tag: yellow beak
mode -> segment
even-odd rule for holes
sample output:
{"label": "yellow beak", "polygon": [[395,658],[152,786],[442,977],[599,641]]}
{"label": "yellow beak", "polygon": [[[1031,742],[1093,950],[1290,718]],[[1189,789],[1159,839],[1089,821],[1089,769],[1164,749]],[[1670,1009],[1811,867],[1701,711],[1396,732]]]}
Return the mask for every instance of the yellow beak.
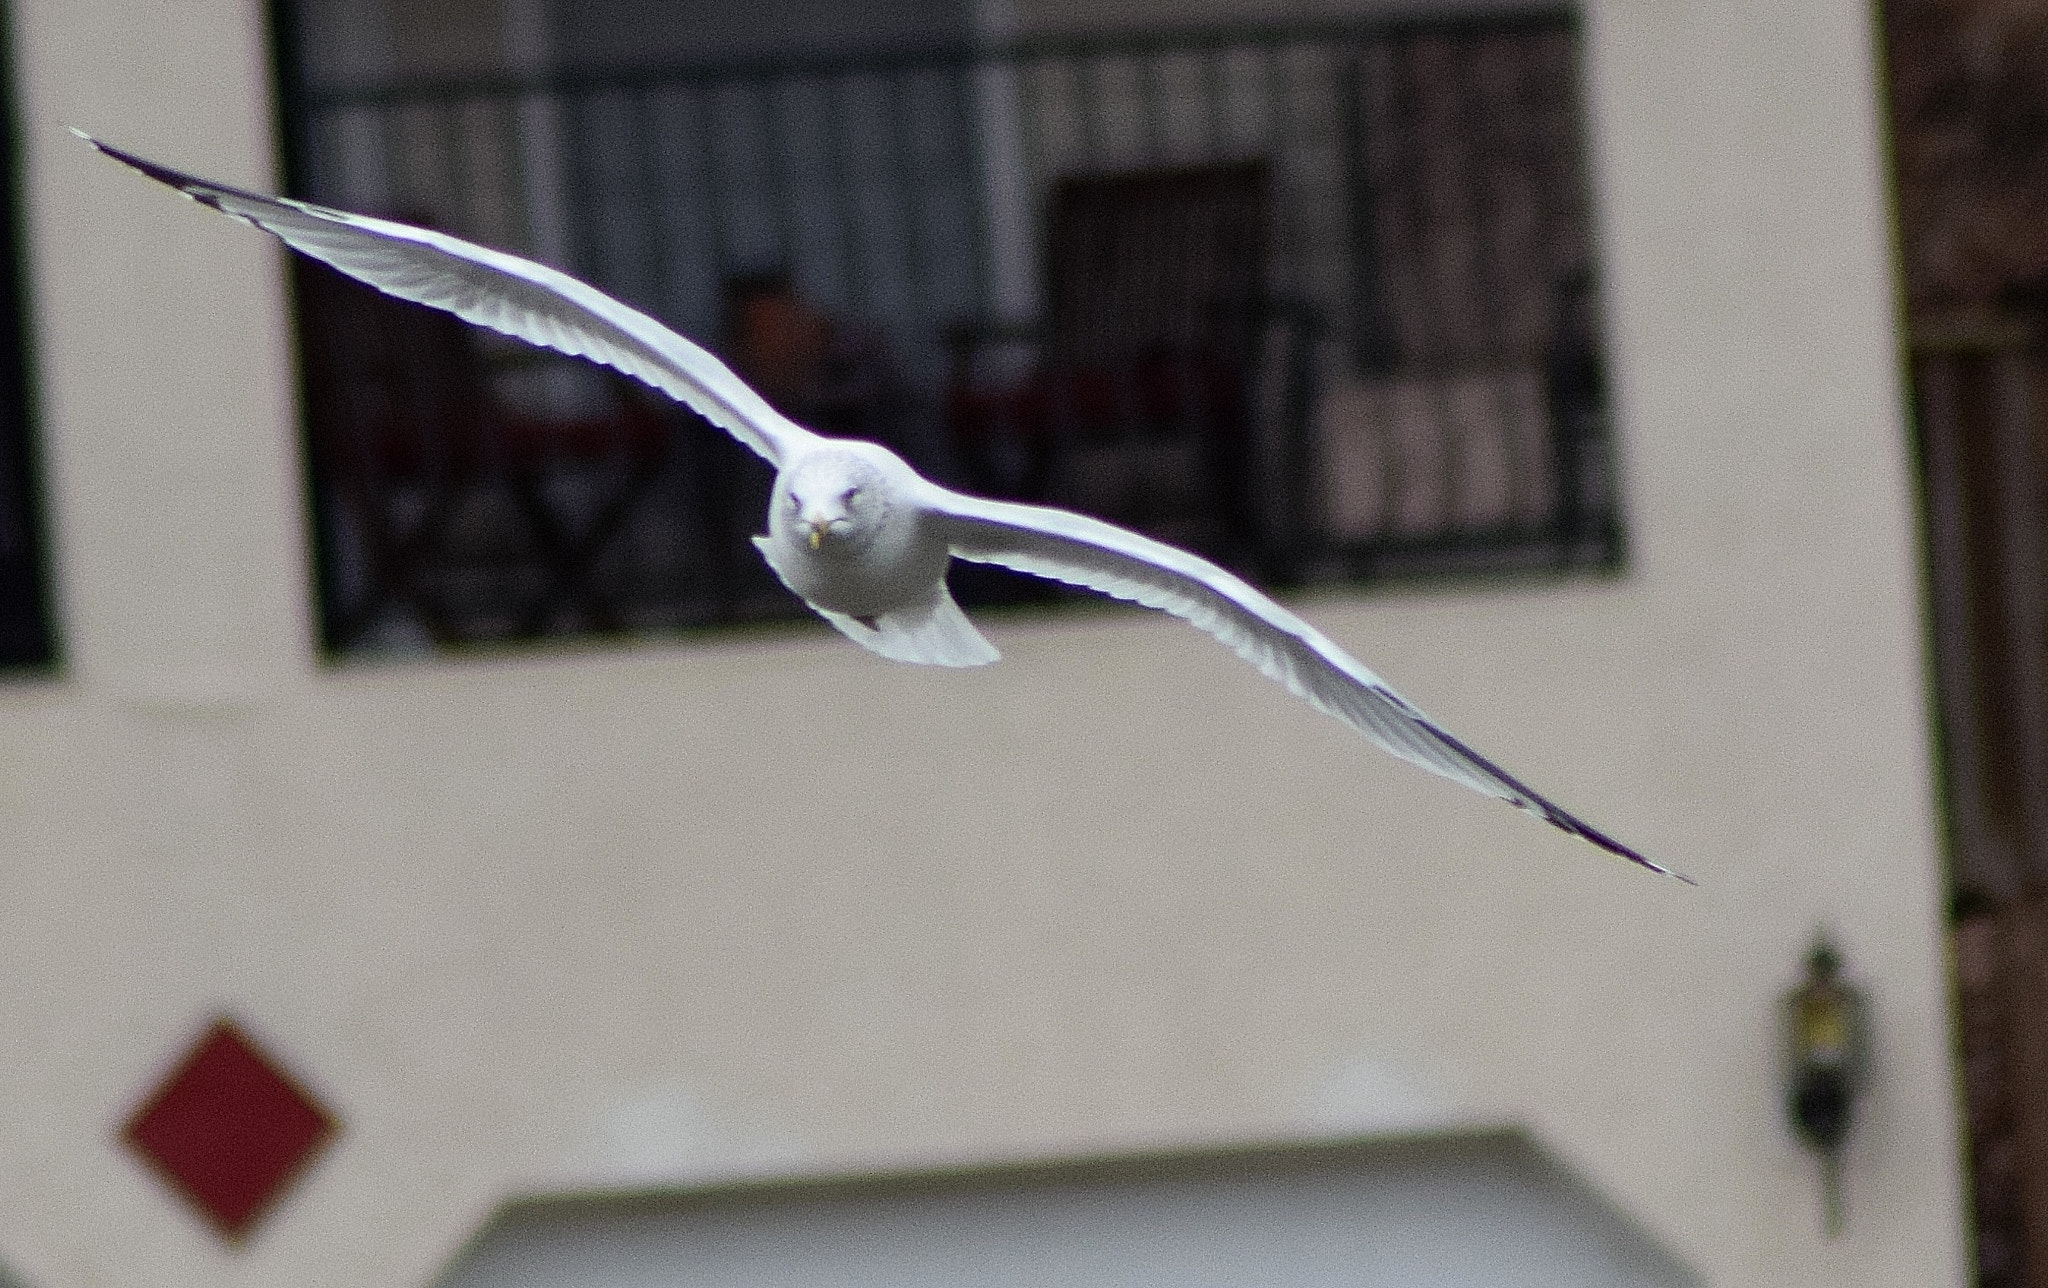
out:
{"label": "yellow beak", "polygon": [[810,547],[815,551],[819,549],[828,524],[821,521],[814,521],[811,525],[809,540]]}

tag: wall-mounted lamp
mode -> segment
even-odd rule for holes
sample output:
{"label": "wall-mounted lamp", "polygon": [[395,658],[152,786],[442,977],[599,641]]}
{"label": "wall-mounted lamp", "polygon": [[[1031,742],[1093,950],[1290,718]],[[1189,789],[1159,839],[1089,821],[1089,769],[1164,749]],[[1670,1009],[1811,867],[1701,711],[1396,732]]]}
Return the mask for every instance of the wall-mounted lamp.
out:
{"label": "wall-mounted lamp", "polygon": [[1824,1228],[1830,1237],[1840,1234],[1844,1221],[1839,1159],[1867,1073],[1867,1036],[1864,1003],[1860,991],[1840,978],[1842,960],[1824,933],[1818,934],[1808,957],[1806,979],[1787,994],[1784,1000],[1788,1080],[1787,1101],[1793,1130],[1819,1157],[1823,1195]]}

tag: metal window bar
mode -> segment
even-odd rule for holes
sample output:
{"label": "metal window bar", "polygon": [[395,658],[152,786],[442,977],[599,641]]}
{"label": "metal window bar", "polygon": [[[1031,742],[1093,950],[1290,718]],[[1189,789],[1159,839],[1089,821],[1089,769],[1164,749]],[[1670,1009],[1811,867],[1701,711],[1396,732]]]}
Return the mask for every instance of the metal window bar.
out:
{"label": "metal window bar", "polygon": [[[823,327],[810,392],[769,391],[822,430],[881,438],[938,478],[1086,508],[1194,545],[1274,584],[1439,571],[1611,566],[1621,558],[1572,18],[1540,12],[1027,41],[1003,48],[398,83],[304,93],[282,72],[289,182],[310,199],[396,215],[552,261],[745,363],[734,291],[771,282],[786,314]],[[766,470],[689,414],[579,365],[477,336],[463,342],[393,305],[327,307],[336,291],[302,266],[301,327],[325,643],[342,654],[536,636],[712,626],[798,612],[743,542],[759,525]],[[1209,331],[1102,341],[1092,359],[1056,330],[1051,212],[1076,183],[1224,172],[1250,164],[1263,176],[1260,290],[1181,304],[1211,319]],[[438,349],[460,369],[431,397],[426,374],[367,361],[337,327],[383,326],[386,348]],[[960,399],[1008,388],[982,425],[1012,457],[1048,456],[975,475]],[[1240,498],[1248,517],[1230,539],[1161,517],[1222,494]],[[1158,237],[1209,235],[1199,199],[1161,209]],[[1117,287],[1149,300],[1186,270],[1167,257]],[[958,588],[964,598],[1015,596],[1016,585],[994,574]],[[1226,444],[1176,464],[1176,440]],[[1156,299],[1130,325],[1163,326]]]}

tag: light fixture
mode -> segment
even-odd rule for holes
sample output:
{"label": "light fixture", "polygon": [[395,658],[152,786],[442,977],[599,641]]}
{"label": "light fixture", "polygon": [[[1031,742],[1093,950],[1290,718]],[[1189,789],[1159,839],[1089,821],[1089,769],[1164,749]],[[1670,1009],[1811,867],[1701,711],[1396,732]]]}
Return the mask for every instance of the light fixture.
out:
{"label": "light fixture", "polygon": [[1784,1001],[1788,1111],[1794,1132],[1818,1156],[1821,1173],[1824,1230],[1831,1238],[1841,1233],[1844,1219],[1840,1171],[1841,1154],[1867,1074],[1867,1037],[1864,1002],[1860,991],[1841,978],[1841,958],[1825,933],[1820,932],[1808,954],[1806,979],[1786,994]]}

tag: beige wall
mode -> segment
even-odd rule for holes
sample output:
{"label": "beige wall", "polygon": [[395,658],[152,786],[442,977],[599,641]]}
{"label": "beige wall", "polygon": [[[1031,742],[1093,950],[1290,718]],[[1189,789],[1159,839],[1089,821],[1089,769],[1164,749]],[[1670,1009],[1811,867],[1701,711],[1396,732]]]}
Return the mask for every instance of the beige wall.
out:
{"label": "beige wall", "polygon": [[[1522,1122],[1716,1285],[1959,1285],[1962,1253],[1909,494],[1899,416],[1865,9],[1847,0],[1614,0],[1589,12],[1592,89],[1633,565],[1621,579],[1319,595],[1304,611],[1470,739],[1702,884],[1660,881],[1380,755],[1177,624],[1116,612],[992,618],[1003,665],[962,675],[890,667],[817,630],[329,671],[313,661],[278,252],[262,239],[117,171],[62,133],[68,122],[224,179],[269,182],[264,60],[255,0],[24,0],[17,6],[47,459],[68,673],[0,692],[0,1257],[34,1288],[422,1284],[505,1194],[575,1183],[989,1158],[1459,1122]],[[242,1252],[227,1252],[113,1141],[120,1119],[204,1019],[225,1006],[278,1048],[346,1118],[343,1139]],[[1849,1234],[1822,1241],[1812,1167],[1783,1131],[1772,1051],[1774,1004],[1818,922],[1832,925],[1874,999],[1878,1076],[1848,1163]]]}

